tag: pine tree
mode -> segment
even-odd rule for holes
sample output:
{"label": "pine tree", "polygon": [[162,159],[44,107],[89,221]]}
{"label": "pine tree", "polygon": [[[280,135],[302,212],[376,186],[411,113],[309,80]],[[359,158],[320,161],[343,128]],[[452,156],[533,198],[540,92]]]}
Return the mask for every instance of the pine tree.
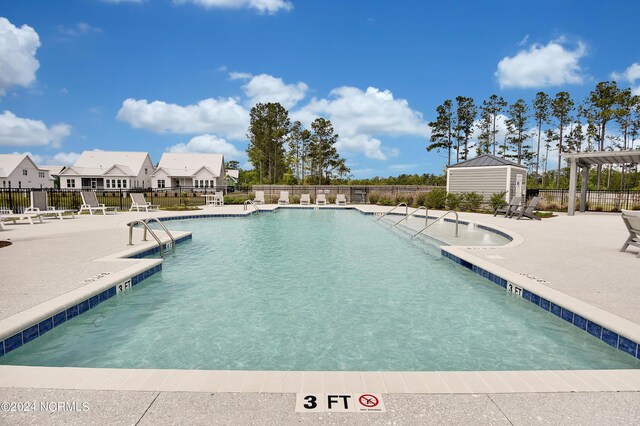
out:
{"label": "pine tree", "polygon": [[491,152],[492,140],[492,134],[491,130],[492,126],[492,117],[490,113],[484,104],[480,109],[480,118],[476,126],[478,128],[479,132],[477,139],[478,141],[478,145],[476,151],[478,156],[480,155],[487,154]]}
{"label": "pine tree", "polygon": [[529,151],[526,142],[530,136],[527,132],[527,124],[530,117],[529,113],[529,109],[526,103],[523,99],[518,99],[515,103],[510,106],[508,112],[510,117],[506,120],[507,132],[507,139],[515,148],[517,153],[515,156],[518,164],[522,164],[523,156],[529,156]]}
{"label": "pine tree", "polygon": [[477,113],[477,108],[474,103],[473,99],[468,97],[460,96],[456,97],[457,107],[455,133],[456,131],[457,149],[457,155],[458,161],[463,160],[467,160],[470,148],[469,141],[473,132],[473,126]]}
{"label": "pine tree", "polygon": [[552,116],[557,119],[559,129],[558,138],[558,166],[556,180],[556,189],[559,189],[560,181],[560,174],[562,162],[561,159],[561,155],[563,152],[563,130],[571,120],[570,114],[574,107],[574,103],[571,99],[569,93],[563,91],[557,93],[551,107],[552,111]]}
{"label": "pine tree", "polygon": [[323,118],[318,118],[311,123],[312,131],[309,143],[309,154],[311,169],[310,174],[313,176],[315,183],[322,184],[329,183],[333,178],[346,176],[350,171],[346,164],[344,159],[340,158],[335,145],[339,138],[339,134],[334,134],[334,130],[330,121]]}
{"label": "pine tree", "polygon": [[249,142],[247,150],[249,160],[258,171],[260,182],[272,184],[280,182],[286,171],[286,162],[284,144],[286,138],[290,132],[290,121],[287,110],[278,103],[258,103],[250,110],[250,125],[247,135]]}
{"label": "pine tree", "polygon": [[540,150],[543,124],[548,124],[551,111],[551,99],[545,92],[538,92],[533,102],[533,108],[534,112],[533,115],[536,121],[537,129],[536,165],[536,174],[539,174]]}
{"label": "pine tree", "polygon": [[[490,139],[490,143],[492,147],[492,154],[495,155],[496,153],[496,145],[497,147],[496,137],[498,132],[496,124],[497,124],[497,117],[507,105],[507,102],[500,96],[494,94],[490,96],[488,101],[483,101],[482,109],[484,113],[490,117],[491,124]],[[483,115],[481,112],[481,116]]]}
{"label": "pine tree", "polygon": [[453,147],[453,140],[454,136],[453,131],[454,122],[451,100],[445,100],[443,104],[437,107],[437,117],[435,121],[427,123],[431,129],[430,142],[426,149],[429,152],[435,149],[438,151],[441,149],[446,149],[448,157],[447,165],[451,166],[451,151]]}

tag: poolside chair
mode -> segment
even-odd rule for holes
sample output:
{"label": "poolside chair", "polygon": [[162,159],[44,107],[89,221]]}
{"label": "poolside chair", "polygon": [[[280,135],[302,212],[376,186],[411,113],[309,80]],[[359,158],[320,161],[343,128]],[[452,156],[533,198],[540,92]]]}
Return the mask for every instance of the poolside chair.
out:
{"label": "poolside chair", "polygon": [[347,201],[345,195],[343,194],[337,194],[336,199],[336,205],[341,206],[345,206],[347,205]]}
{"label": "poolside chair", "polygon": [[117,207],[108,207],[98,202],[97,196],[94,191],[81,191],[81,195],[83,202],[80,209],[78,213],[81,214],[84,210],[88,211],[92,216],[94,211],[102,211],[103,215],[106,215],[107,210],[110,210],[117,214]]}
{"label": "poolside chair", "polygon": [[279,206],[280,205],[284,205],[289,204],[289,198],[288,191],[280,191],[280,197],[278,201]]}
{"label": "poolside chair", "polygon": [[[620,250],[622,252],[626,251],[626,250],[630,245],[636,247],[640,248],[640,211],[636,211],[622,210],[622,218],[629,232],[629,236],[625,242]],[[639,251],[635,257],[640,257],[640,253]]]}
{"label": "poolside chair", "polygon": [[220,206],[224,205],[224,196],[222,191],[216,191],[214,197],[213,202],[214,206]]}
{"label": "poolside chair", "polygon": [[500,213],[504,213],[504,217],[511,217],[511,216],[516,209],[520,206],[521,202],[521,198],[520,196],[516,196],[512,198],[510,202],[506,207],[495,210],[494,217],[498,215]]}
{"label": "poolside chair", "polygon": [[253,202],[256,204],[265,204],[264,191],[257,191],[256,190],[255,195]]}
{"label": "poolside chair", "polygon": [[11,221],[16,224],[18,220],[26,220],[32,225],[34,224],[33,219],[36,218],[38,219],[40,223],[43,223],[42,214],[38,212],[24,213],[15,213],[11,210],[6,209],[2,209],[0,212],[0,222],[4,220]]}
{"label": "poolside chair", "polygon": [[317,194],[316,201],[316,205],[326,205],[326,195],[324,194]]}
{"label": "poolside chair", "polygon": [[517,221],[524,217],[537,220],[541,220],[541,218],[533,214],[534,210],[537,208],[540,198],[538,197],[533,197],[529,204],[513,211],[512,216],[517,216]]}
{"label": "poolside chair", "polygon": [[310,194],[301,194],[300,203],[300,205],[310,205]]}
{"label": "poolside chair", "polygon": [[66,210],[52,209],[48,204],[48,197],[46,191],[30,191],[31,206],[24,210],[24,213],[32,213],[44,215],[53,215],[58,216],[59,220],[63,220],[63,214],[67,213],[71,213],[71,218],[75,218],[75,210]]}
{"label": "poolside chair", "polygon": [[129,210],[130,211],[134,210],[139,211],[143,208],[145,212],[149,212],[151,210],[159,210],[159,205],[153,205],[149,202],[147,202],[143,193],[129,193],[132,200],[131,206]]}

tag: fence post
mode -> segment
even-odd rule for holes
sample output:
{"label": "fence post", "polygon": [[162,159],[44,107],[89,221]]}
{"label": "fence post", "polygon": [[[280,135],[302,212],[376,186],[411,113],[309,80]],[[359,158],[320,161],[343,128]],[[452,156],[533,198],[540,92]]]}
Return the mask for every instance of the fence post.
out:
{"label": "fence post", "polygon": [[120,211],[123,211],[123,198],[122,189],[119,189],[119,199],[120,207]]}
{"label": "fence post", "polygon": [[8,195],[9,205],[9,209],[13,211],[14,207],[13,202],[12,192],[11,183],[9,180]]}

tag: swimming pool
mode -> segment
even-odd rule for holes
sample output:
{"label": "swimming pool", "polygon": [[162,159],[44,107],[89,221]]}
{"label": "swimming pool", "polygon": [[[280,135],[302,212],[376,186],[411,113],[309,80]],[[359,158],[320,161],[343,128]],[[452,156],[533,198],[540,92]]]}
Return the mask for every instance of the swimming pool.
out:
{"label": "swimming pool", "polygon": [[97,367],[199,369],[389,371],[579,369],[640,368],[640,361],[615,349],[557,317],[542,311],[527,301],[514,297],[489,281],[441,256],[439,249],[375,219],[352,211],[283,210],[247,218],[206,219],[171,222],[170,229],[193,231],[194,239],[179,246],[174,254],[167,256],[163,270],[129,291],[120,294],[0,358],[1,364]]}

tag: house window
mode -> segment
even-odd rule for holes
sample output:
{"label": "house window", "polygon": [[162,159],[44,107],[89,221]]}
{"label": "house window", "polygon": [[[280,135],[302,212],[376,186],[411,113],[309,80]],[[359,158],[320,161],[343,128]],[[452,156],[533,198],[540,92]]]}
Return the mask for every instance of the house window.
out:
{"label": "house window", "polygon": [[123,188],[127,188],[127,181],[125,180],[122,181],[122,186]]}
{"label": "house window", "polygon": [[110,180],[108,179],[106,179],[106,188],[110,188]]}
{"label": "house window", "polygon": [[202,180],[200,180],[200,186],[203,187],[204,187],[204,181]]}
{"label": "house window", "polygon": [[45,172],[40,171],[39,173],[39,177],[42,178],[46,177],[45,176]]}
{"label": "house window", "polygon": [[19,183],[19,188],[22,188],[21,183],[21,181],[17,182]]}
{"label": "house window", "polygon": [[157,180],[157,187],[160,188],[165,188],[165,180]]}
{"label": "house window", "polygon": [[6,187],[6,181],[3,181],[3,187]]}
{"label": "house window", "polygon": [[67,179],[67,188],[75,188],[75,179]]}
{"label": "house window", "polygon": [[28,173],[27,169],[23,169],[22,172],[25,177],[26,175],[27,177]]}
{"label": "house window", "polygon": [[145,170],[145,175],[149,174],[148,173],[148,168],[143,169]]}
{"label": "house window", "polygon": [[209,182],[209,186],[212,187],[214,187],[214,183],[213,182],[215,181],[211,180]]}
{"label": "house window", "polygon": [[122,182],[119,178],[117,181],[117,188],[121,188],[122,186]]}
{"label": "house window", "polygon": [[198,188],[198,180],[195,180],[194,183],[196,188]]}

